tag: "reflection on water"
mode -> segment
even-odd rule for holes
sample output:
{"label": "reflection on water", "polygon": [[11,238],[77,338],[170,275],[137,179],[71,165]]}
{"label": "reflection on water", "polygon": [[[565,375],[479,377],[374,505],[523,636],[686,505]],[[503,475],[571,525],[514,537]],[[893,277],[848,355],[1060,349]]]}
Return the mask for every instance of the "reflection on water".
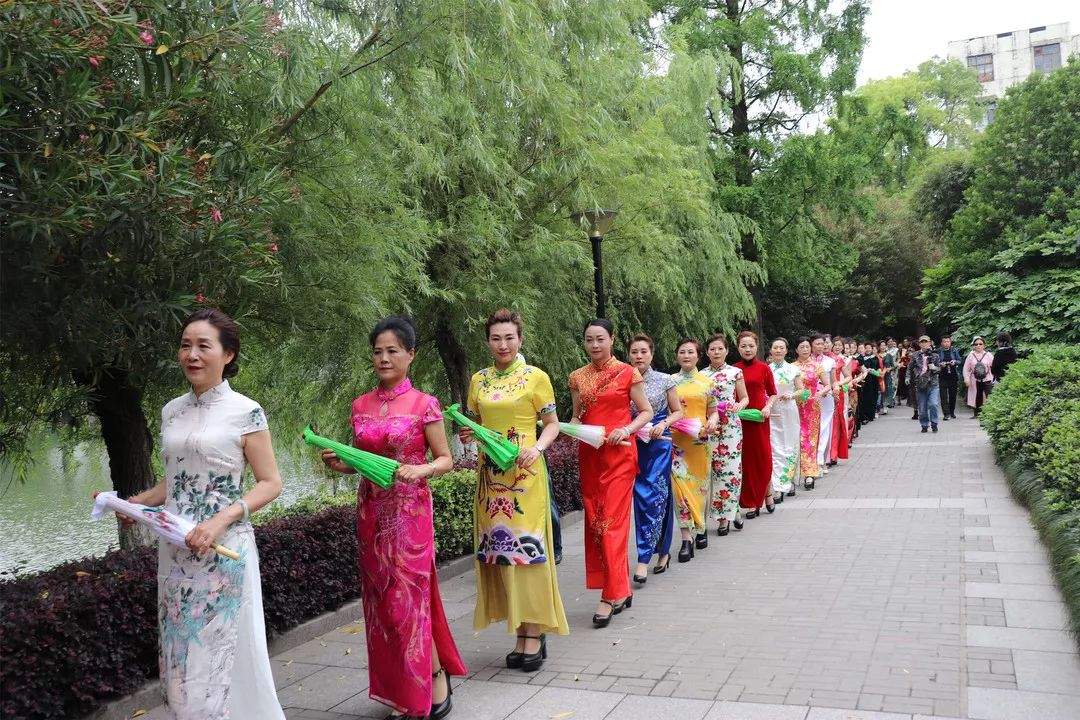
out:
{"label": "reflection on water", "polygon": [[[9,480],[10,474],[0,465],[0,561],[0,577],[6,578],[14,574],[49,568],[63,562],[91,555],[99,555],[118,544],[116,523],[109,521],[90,521],[91,499],[93,492],[111,489],[107,455],[101,442],[93,442],[66,449],[53,446],[36,459],[24,483]],[[330,489],[330,481],[318,472],[307,455],[295,458],[279,451],[278,460],[284,483],[283,495],[277,502],[289,504],[320,489]]]}

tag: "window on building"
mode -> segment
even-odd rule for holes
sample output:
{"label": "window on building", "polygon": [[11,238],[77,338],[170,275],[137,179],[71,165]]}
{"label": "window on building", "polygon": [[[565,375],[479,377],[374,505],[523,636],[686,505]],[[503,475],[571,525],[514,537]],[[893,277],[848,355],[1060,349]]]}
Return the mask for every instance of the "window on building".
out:
{"label": "window on building", "polygon": [[1060,43],[1053,43],[1033,47],[1033,66],[1035,71],[1050,72],[1061,67],[1061,54]]}
{"label": "window on building", "polygon": [[984,54],[980,55],[967,56],[967,65],[976,70],[979,82],[989,82],[994,80],[993,56],[990,54]]}

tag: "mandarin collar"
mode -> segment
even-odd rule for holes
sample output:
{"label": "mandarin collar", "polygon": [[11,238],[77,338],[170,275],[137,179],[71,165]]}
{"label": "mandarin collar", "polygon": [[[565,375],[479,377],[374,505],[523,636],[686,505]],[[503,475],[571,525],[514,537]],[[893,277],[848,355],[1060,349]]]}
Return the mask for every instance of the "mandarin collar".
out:
{"label": "mandarin collar", "polygon": [[201,394],[197,394],[193,387],[190,392],[190,399],[191,403],[197,406],[205,406],[213,404],[225,398],[231,392],[231,388],[227,379],[223,379],[221,383],[205,391]]}
{"label": "mandarin collar", "polygon": [[393,389],[386,390],[380,387],[376,387],[376,397],[381,402],[387,403],[406,393],[413,388],[410,378],[406,377],[397,385]]}

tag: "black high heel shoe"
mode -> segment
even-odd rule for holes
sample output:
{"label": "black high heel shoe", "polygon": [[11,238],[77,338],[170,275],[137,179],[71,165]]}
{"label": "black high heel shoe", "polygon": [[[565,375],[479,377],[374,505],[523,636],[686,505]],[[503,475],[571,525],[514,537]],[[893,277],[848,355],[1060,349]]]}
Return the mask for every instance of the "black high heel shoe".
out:
{"label": "black high heel shoe", "polygon": [[689,562],[694,556],[694,545],[692,540],[683,540],[678,555],[678,562],[683,563]]}
{"label": "black high heel shoe", "polygon": [[603,628],[608,626],[614,613],[614,609],[615,605],[609,601],[601,599],[600,602],[608,605],[612,608],[611,612],[605,616],[603,616],[598,613],[594,613],[592,620],[595,628]]}
{"label": "black high heel shoe", "polygon": [[774,504],[778,504],[784,502],[784,498],[785,496],[783,492],[779,492],[774,498]]}
{"label": "black high heel shoe", "polygon": [[638,584],[643,586],[647,581],[647,575],[638,575],[635,573],[632,577],[633,581]]}
{"label": "black high heel shoe", "polygon": [[670,564],[670,560],[671,558],[670,554],[666,554],[660,557],[664,558],[662,562],[658,559],[657,565],[653,568],[654,575],[662,574],[667,571]]}
{"label": "black high heel shoe", "polygon": [[765,507],[766,507],[766,511],[770,514],[774,513],[776,509],[775,504],[775,500],[774,503],[770,504],[767,503]]}
{"label": "black high heel shoe", "polygon": [[441,720],[449,715],[452,709],[452,687],[449,681],[449,677],[446,673],[444,668],[440,668],[439,670],[432,674],[433,680],[441,675],[444,677],[447,689],[447,697],[441,702],[436,704],[432,704],[428,720]]}
{"label": "black high heel shoe", "polygon": [[[508,669],[518,669],[522,667],[524,657],[524,653],[516,650],[507,654],[505,658],[505,664]],[[517,639],[525,639],[529,636],[521,635],[517,635]]]}
{"label": "black high heel shoe", "polygon": [[796,495],[796,490],[794,486],[793,486],[791,490],[789,490],[786,494],[787,497],[795,497]]}
{"label": "black high heel shoe", "polygon": [[804,479],[803,483],[805,491],[813,490],[815,486],[815,482],[816,478],[810,477]]}
{"label": "black high heel shoe", "polygon": [[706,549],[708,545],[707,533],[703,532],[696,535],[695,540],[695,545],[696,549]]}
{"label": "black high heel shoe", "polygon": [[746,519],[754,519],[759,516],[759,512],[757,509],[748,511],[744,515]]}
{"label": "black high heel shoe", "polygon": [[744,526],[743,521],[737,518],[732,522],[732,524],[736,530],[742,530]]}
{"label": "black high heel shoe", "polygon": [[538,638],[534,636],[524,636],[528,639],[538,639],[540,642],[540,648],[538,652],[534,653],[524,653],[521,669],[525,672],[535,672],[541,668],[547,656],[546,647],[546,634],[541,634]]}
{"label": "black high heel shoe", "polygon": [[717,533],[718,536],[721,537],[728,535],[730,531],[730,522],[725,522],[718,526]]}
{"label": "black high heel shoe", "polygon": [[629,609],[632,605],[633,595],[632,593],[620,602],[613,604],[613,615],[619,614],[625,609]]}

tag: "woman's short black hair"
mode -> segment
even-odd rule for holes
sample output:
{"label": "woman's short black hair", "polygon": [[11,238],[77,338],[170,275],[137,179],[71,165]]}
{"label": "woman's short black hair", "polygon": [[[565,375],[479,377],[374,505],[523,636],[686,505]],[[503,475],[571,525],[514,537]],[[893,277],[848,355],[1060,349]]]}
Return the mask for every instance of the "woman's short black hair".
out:
{"label": "woman's short black hair", "polygon": [[206,321],[217,330],[220,344],[224,350],[234,354],[234,358],[224,366],[222,374],[223,380],[233,377],[238,373],[239,367],[238,363],[240,351],[239,326],[229,315],[215,308],[203,308],[192,313],[185,320],[181,328],[181,339],[185,329],[194,322]]}
{"label": "woman's short black hair", "polygon": [[801,343],[806,342],[812,345],[811,337],[804,335],[797,338],[795,345],[796,349]]}
{"label": "woman's short black hair", "polygon": [[702,344],[694,338],[684,337],[678,341],[676,348],[677,353],[685,345],[693,345],[700,360],[703,354]]}
{"label": "woman's short black hair", "polygon": [[611,337],[614,337],[614,327],[612,322],[605,318],[596,318],[587,322],[583,327],[583,334],[591,327],[596,326],[605,329]]}
{"label": "woman's short black hair", "polygon": [[999,346],[1006,346],[1011,345],[1012,341],[1011,337],[1009,333],[1004,331],[1002,331],[997,334],[996,341]]}
{"label": "woman's short black hair", "polygon": [[417,346],[416,331],[411,319],[403,315],[397,315],[384,318],[377,322],[369,336],[370,346],[374,347],[378,336],[385,332],[392,332],[404,348],[408,351],[415,350]]}

